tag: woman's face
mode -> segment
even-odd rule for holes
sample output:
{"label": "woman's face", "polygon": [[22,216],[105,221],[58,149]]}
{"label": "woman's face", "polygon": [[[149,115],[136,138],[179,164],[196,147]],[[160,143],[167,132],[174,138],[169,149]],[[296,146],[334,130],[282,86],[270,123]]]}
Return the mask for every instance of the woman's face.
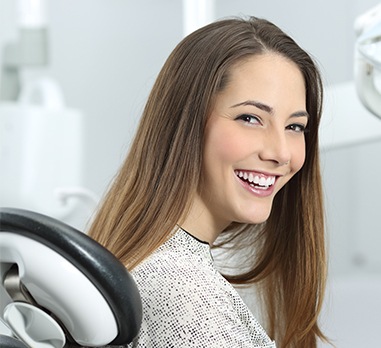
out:
{"label": "woman's face", "polygon": [[230,73],[228,83],[223,91],[217,95],[213,109],[206,126],[202,175],[203,181],[192,208],[194,222],[206,231],[220,231],[232,222],[249,223],[263,223],[269,216],[275,194],[301,169],[305,159],[305,140],[304,131],[308,122],[308,115],[306,111],[306,99],[304,79],[299,69],[294,63],[279,55],[271,53],[254,56],[234,66]]}

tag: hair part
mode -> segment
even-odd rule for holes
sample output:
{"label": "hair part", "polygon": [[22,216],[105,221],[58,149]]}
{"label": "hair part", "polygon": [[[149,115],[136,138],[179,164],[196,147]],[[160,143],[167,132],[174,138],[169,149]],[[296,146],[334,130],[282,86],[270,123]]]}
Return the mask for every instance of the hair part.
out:
{"label": "hair part", "polygon": [[232,224],[224,233],[234,237],[228,239],[235,242],[251,233],[256,236],[252,239],[255,256],[248,271],[237,275],[225,276],[229,281],[236,284],[259,284],[265,301],[269,334],[277,340],[278,347],[317,347],[317,337],[324,338],[317,321],[323,299],[326,272],[323,207],[318,150],[318,128],[321,116],[322,98],[322,84],[318,70],[312,59],[287,35],[273,24],[263,19],[252,17],[246,20],[238,18],[221,20],[195,31],[180,42],[168,58],[159,74],[150,94],[141,118],[139,126],[128,155],[105,198],[88,233],[112,252],[131,270],[169,238],[188,213],[192,197],[200,186],[205,126],[213,106],[215,96],[224,89],[229,81],[229,73],[234,65],[250,57],[270,52],[282,55],[297,65],[304,77],[306,89],[306,109],[310,116],[309,131],[306,135],[306,159],[302,168],[276,196],[269,219],[260,226]]}

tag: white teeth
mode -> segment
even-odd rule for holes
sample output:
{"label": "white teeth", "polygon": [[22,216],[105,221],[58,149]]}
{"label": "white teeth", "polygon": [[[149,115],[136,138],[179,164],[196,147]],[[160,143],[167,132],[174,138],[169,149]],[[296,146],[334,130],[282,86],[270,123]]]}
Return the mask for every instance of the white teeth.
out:
{"label": "white teeth", "polygon": [[235,171],[236,175],[245,180],[249,181],[249,182],[257,185],[269,187],[275,183],[275,176],[271,176],[267,177],[267,178],[263,176],[255,175],[253,173],[249,173],[240,171]]}
{"label": "white teeth", "polygon": [[265,186],[267,181],[266,178],[262,177],[261,176],[259,183],[260,184],[258,185]]}

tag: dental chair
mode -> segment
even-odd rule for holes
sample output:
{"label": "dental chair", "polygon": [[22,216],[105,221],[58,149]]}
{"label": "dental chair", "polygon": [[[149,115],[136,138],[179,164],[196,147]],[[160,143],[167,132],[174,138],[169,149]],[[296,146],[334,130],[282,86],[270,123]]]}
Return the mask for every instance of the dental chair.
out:
{"label": "dental chair", "polygon": [[138,333],[142,316],[142,310],[140,296],[134,280],[123,265],[106,249],[86,235],[67,225],[50,217],[29,211],[9,208],[0,208],[0,348],[44,348],[89,347],[125,345],[131,342]]}

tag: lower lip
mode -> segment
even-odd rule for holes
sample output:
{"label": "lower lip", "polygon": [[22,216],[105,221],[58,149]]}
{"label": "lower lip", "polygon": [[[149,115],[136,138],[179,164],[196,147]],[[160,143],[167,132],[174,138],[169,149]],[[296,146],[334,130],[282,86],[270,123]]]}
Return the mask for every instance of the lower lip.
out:
{"label": "lower lip", "polygon": [[246,182],[240,179],[236,176],[237,179],[242,187],[246,190],[255,195],[259,197],[267,197],[273,194],[275,185],[275,183],[267,188],[265,189],[257,188],[250,185]]}

